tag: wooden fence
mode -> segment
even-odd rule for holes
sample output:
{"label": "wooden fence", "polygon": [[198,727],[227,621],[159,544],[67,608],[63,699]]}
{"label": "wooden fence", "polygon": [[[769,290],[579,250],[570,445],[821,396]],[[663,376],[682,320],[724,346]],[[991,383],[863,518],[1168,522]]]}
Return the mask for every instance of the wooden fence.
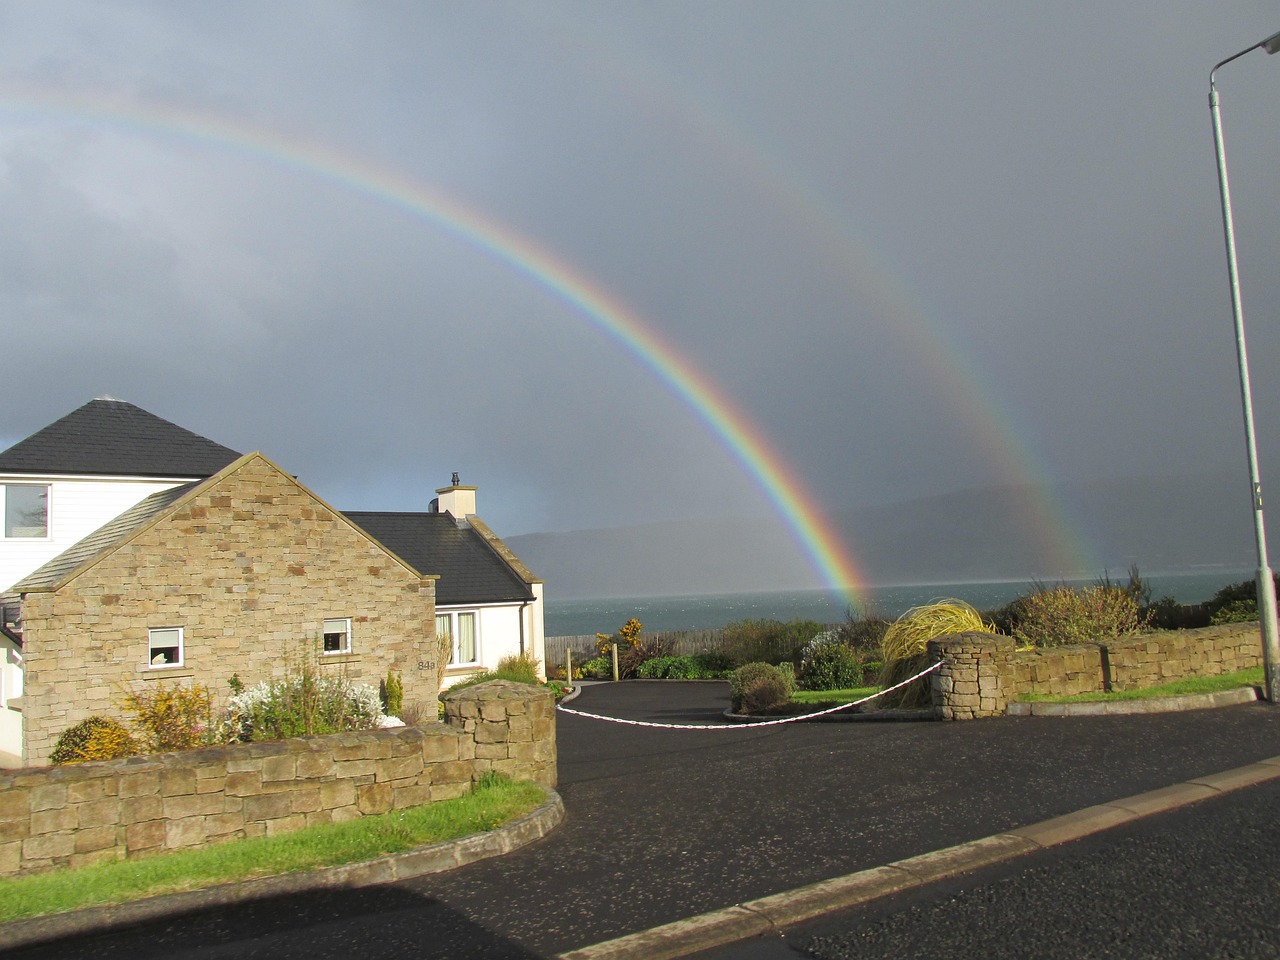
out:
{"label": "wooden fence", "polygon": [[[720,649],[723,637],[723,628],[698,630],[678,631],[657,631],[643,634],[646,639],[663,640],[669,643],[670,655],[687,655]],[[588,635],[545,637],[546,666],[551,667],[564,667],[566,649],[572,651],[574,663],[579,664],[598,655],[596,634]]]}

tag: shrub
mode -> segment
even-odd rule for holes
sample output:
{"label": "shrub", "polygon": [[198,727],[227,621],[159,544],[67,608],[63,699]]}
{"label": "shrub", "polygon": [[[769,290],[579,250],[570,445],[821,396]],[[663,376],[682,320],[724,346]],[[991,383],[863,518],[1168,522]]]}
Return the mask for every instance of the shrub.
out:
{"label": "shrub", "polygon": [[827,629],[825,625],[812,620],[793,620],[786,623],[774,620],[742,620],[725,625],[722,634],[722,650],[736,664],[742,665],[754,662],[767,662],[798,661],[803,646],[816,635]]}
{"label": "shrub", "polygon": [[382,696],[383,712],[390,716],[400,717],[403,710],[403,684],[401,674],[390,669],[382,683]]}
{"label": "shrub", "polygon": [[747,663],[736,669],[730,677],[730,687],[732,706],[736,712],[760,712],[787,704],[795,688],[793,678],[777,667],[763,662]]}
{"label": "shrub", "polygon": [[56,765],[71,764],[99,760],[117,759],[136,755],[139,751],[136,742],[126,727],[117,721],[102,716],[91,716],[67,729],[59,737],[50,756],[50,762]]}
{"label": "shrub", "polygon": [[1210,617],[1210,625],[1217,625],[1258,620],[1259,616],[1256,598],[1250,598],[1241,600],[1234,600],[1216,608]]}
{"label": "shrub", "polygon": [[720,651],[706,651],[692,655],[703,679],[727,679],[733,668],[733,661],[728,655]]}
{"label": "shrub", "polygon": [[841,641],[838,635],[833,635],[829,642],[818,643],[818,637],[806,647],[802,656],[798,679],[799,687],[808,690],[827,690],[842,689],[860,685],[863,677],[863,666],[860,656]]}
{"label": "shrub", "polygon": [[377,725],[381,704],[378,689],[364,684],[353,684],[344,676],[322,676],[312,670],[273,683],[263,682],[230,699],[228,710],[230,735],[244,742],[271,740],[360,729],[371,729]]}
{"label": "shrub", "polygon": [[620,657],[638,642],[643,629],[642,623],[632,616],[615,634],[609,635],[601,633],[596,633],[596,644],[598,652],[601,657],[611,657],[611,647],[615,642],[618,646]]}
{"label": "shrub", "polygon": [[864,657],[869,653],[879,653],[884,635],[890,624],[889,620],[870,611],[866,611],[850,606],[846,611],[846,620],[838,629],[841,641]]}
{"label": "shrub", "polygon": [[206,685],[196,684],[189,687],[150,685],[143,689],[127,692],[121,705],[131,716],[131,722],[138,734],[142,752],[155,753],[194,749],[227,740],[224,727],[214,713],[212,693]]}
{"label": "shrub", "polygon": [[611,658],[597,657],[582,663],[576,670],[580,677],[584,679],[612,679],[612,663]]}
{"label": "shrub", "polygon": [[1078,590],[1064,585],[1041,589],[1016,601],[1013,607],[1014,637],[1024,644],[1042,647],[1104,641],[1137,631],[1145,626],[1146,622],[1140,613],[1138,602],[1129,591],[1106,583],[1100,583]]}

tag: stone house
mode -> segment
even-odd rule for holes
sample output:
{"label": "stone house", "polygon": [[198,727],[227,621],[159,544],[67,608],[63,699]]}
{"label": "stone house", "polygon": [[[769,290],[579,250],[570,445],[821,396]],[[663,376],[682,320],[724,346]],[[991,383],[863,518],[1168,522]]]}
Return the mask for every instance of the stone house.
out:
{"label": "stone house", "polygon": [[20,604],[25,683],[23,702],[25,763],[43,763],[61,731],[91,714],[113,713],[123,691],[166,682],[203,682],[224,700],[233,674],[247,685],[284,675],[289,660],[314,651],[322,671],[342,671],[354,680],[375,685],[391,669],[402,673],[406,700],[434,710],[436,695],[434,577],[417,571],[258,452],[240,458],[205,480],[156,492],[9,589],[2,601]]}
{"label": "stone house", "polygon": [[[64,579],[81,594],[92,581],[120,610],[135,611],[141,601],[130,571],[148,568],[147,558],[136,556],[150,540],[128,544],[133,564],[97,566],[97,560],[121,545],[124,533],[151,523],[204,480],[219,475],[242,455],[124,401],[100,397],[0,453],[0,596],[0,767],[37,762],[46,754],[24,753],[24,746],[42,742],[58,708],[37,702],[50,689],[48,668],[34,688],[27,673],[33,613],[49,610],[43,594],[60,593]],[[542,584],[475,514],[475,487],[460,486],[456,474],[425,513],[342,513],[327,506],[320,508],[422,579],[434,576],[441,601],[415,629],[446,632],[455,639],[446,683],[495,666],[506,655],[523,654],[544,660]],[[215,688],[235,672],[247,683],[257,674],[234,665],[266,656],[251,650],[232,653],[230,635],[249,641],[238,620],[229,621],[217,655],[192,666],[188,634],[157,632],[151,657],[178,655],[186,671],[142,672],[143,678],[189,675]],[[314,574],[328,566],[311,564],[309,576],[286,579],[292,588],[306,585],[298,594],[325,609],[343,608],[354,587],[344,580],[320,582]],[[222,594],[184,593],[187,615],[195,618],[197,604],[208,601],[199,617],[207,623],[228,612]],[[356,634],[340,635],[346,615],[324,614],[310,629],[330,644],[356,643]],[[104,629],[106,638],[87,662],[97,663],[118,640],[112,617],[95,617],[74,629]],[[257,555],[250,541],[260,509],[253,507],[254,517],[240,516],[237,531],[250,555]],[[37,657],[53,649],[52,625],[77,623],[54,618],[36,627],[45,642]],[[259,528],[266,538],[260,549],[277,549],[280,528],[268,524]],[[93,578],[72,577],[72,569],[93,559]],[[219,587],[235,593],[253,589],[248,578],[235,589],[219,580]],[[434,664],[437,654],[433,638],[421,662]],[[291,600],[270,595],[277,610],[295,603]],[[340,650],[329,650],[326,663],[341,663]],[[102,579],[112,569],[121,573],[118,583]],[[299,623],[285,620],[279,631],[293,631]],[[377,661],[396,662],[395,656],[378,654]]]}

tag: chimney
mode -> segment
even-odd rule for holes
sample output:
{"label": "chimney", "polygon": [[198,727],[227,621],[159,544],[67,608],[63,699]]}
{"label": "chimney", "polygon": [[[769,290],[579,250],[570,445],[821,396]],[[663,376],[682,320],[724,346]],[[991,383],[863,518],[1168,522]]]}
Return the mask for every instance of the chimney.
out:
{"label": "chimney", "polygon": [[437,497],[433,502],[432,511],[437,513],[446,512],[452,515],[456,519],[463,519],[476,514],[476,493],[477,487],[460,485],[458,473],[454,472],[452,478],[450,486],[436,489]]}

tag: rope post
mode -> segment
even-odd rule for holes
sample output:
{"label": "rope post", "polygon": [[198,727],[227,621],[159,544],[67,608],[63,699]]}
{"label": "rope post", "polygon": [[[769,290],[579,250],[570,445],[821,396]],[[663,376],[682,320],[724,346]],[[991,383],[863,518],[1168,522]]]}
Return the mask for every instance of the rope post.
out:
{"label": "rope post", "polygon": [[572,649],[566,646],[565,654],[565,658],[566,683],[567,687],[572,687],[573,682],[572,673]]}
{"label": "rope post", "polygon": [[616,683],[620,678],[619,671],[618,650],[617,643],[611,644],[612,660],[612,667],[613,679]]}

